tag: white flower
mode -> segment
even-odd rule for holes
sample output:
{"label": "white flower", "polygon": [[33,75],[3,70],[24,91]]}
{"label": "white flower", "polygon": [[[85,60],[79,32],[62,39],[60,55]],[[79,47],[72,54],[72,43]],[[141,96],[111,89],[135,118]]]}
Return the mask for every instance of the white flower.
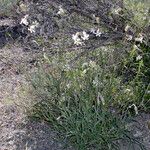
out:
{"label": "white flower", "polygon": [[127,32],[131,27],[127,24],[125,28],[125,32]]}
{"label": "white flower", "polygon": [[97,29],[96,34],[95,32],[96,36],[100,37],[102,33],[101,33],[99,29]]}
{"label": "white flower", "polygon": [[87,74],[87,70],[86,69],[82,71],[81,75],[82,77],[85,76],[86,72]]}
{"label": "white flower", "polygon": [[135,50],[140,50],[137,45],[134,44],[133,47]]}
{"label": "white flower", "polygon": [[82,64],[82,68],[89,66],[88,65],[88,63],[86,62]]}
{"label": "white flower", "polygon": [[84,44],[80,38],[78,38],[78,40],[77,38],[75,42],[74,40],[74,44],[77,45],[83,45]]}
{"label": "white flower", "polygon": [[94,34],[95,34],[95,35],[100,37],[102,33],[101,34],[100,29],[97,29],[97,30],[93,28],[92,28],[90,32]]}
{"label": "white flower", "polygon": [[94,86],[98,86],[99,82],[97,77],[95,77],[94,81],[93,79],[93,84]]}
{"label": "white flower", "polygon": [[98,16],[97,18],[95,14],[93,14],[93,18],[97,21],[95,22],[99,24],[100,22],[100,18]]}
{"label": "white flower", "polygon": [[144,38],[142,34],[139,34],[139,37],[137,37],[136,36],[135,41],[142,43],[143,42],[143,38]]}
{"label": "white flower", "polygon": [[84,30],[83,32],[83,36],[80,37],[84,40],[88,40],[89,38],[89,34],[87,34]]}
{"label": "white flower", "polygon": [[97,104],[100,105],[100,100],[102,103],[102,105],[105,105],[105,101],[103,96],[98,92],[97,100]]}
{"label": "white flower", "polygon": [[77,33],[72,35],[72,39],[75,41],[79,38],[79,34],[80,34],[78,31]]}
{"label": "white flower", "polygon": [[90,31],[91,33],[96,34],[96,29],[92,28]]}
{"label": "white flower", "polygon": [[55,119],[58,121],[61,119],[61,116],[60,116]]}
{"label": "white flower", "polygon": [[125,89],[125,91],[123,92],[127,93],[131,92],[131,89]]}
{"label": "white flower", "polygon": [[138,61],[142,59],[142,57],[143,56],[139,55],[136,57],[136,61]]}
{"label": "white flower", "polygon": [[[84,40],[88,40],[89,38],[89,34],[87,34],[84,30],[81,34],[81,32],[77,32],[77,33],[72,35],[72,39],[74,40],[74,44],[77,45],[84,45],[83,39]],[[79,38],[79,36],[80,36],[80,37]]]}
{"label": "white flower", "polygon": [[96,16],[95,14],[92,15],[94,19]]}
{"label": "white flower", "polygon": [[28,31],[32,32],[30,33],[35,33],[35,27],[36,26],[32,25],[28,28]]}
{"label": "white flower", "polygon": [[117,14],[118,15],[122,10],[122,8],[120,7],[116,7],[118,8],[114,8],[112,11],[113,14]]}
{"label": "white flower", "polygon": [[96,62],[92,61],[90,61],[89,65],[91,68],[95,68],[96,66]]}
{"label": "white flower", "polygon": [[59,6],[59,11],[56,13],[59,15],[64,15],[65,14],[65,10],[61,7],[63,6]]}
{"label": "white flower", "polygon": [[31,33],[35,33],[35,29],[39,26],[39,23],[36,21],[34,21],[30,26],[28,29]]}
{"label": "white flower", "polygon": [[27,26],[29,23],[27,20],[29,16],[30,15],[25,15],[21,20],[20,24],[23,24]]}
{"label": "white flower", "polygon": [[74,44],[77,45],[83,45],[84,44],[80,38],[79,39],[80,32],[76,32],[78,33],[72,35],[72,39],[74,40]]}
{"label": "white flower", "polygon": [[127,41],[131,41],[133,39],[132,35],[126,35],[126,39]]}
{"label": "white flower", "polygon": [[71,83],[69,83],[66,85],[68,89],[69,88],[71,87]]}
{"label": "white flower", "polygon": [[150,94],[150,90],[149,91],[148,89],[147,94]]}
{"label": "white flower", "polygon": [[134,104],[133,104],[129,106],[129,108],[134,107],[135,114],[137,115],[138,113],[138,109],[136,105]]}

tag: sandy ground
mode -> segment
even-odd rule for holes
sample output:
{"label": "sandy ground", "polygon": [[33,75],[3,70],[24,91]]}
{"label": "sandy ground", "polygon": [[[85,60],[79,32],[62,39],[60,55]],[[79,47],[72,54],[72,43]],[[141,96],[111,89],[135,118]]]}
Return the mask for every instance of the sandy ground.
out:
{"label": "sandy ground", "polygon": [[24,52],[21,48],[14,46],[8,46],[0,50],[0,150],[62,150],[63,148],[61,143],[56,141],[55,138],[56,138],[56,134],[50,130],[50,127],[45,123],[30,121],[27,118],[19,105],[19,104],[27,99],[24,94],[22,88],[23,86],[27,86],[28,84],[26,80],[25,79],[24,71],[28,69],[29,67],[32,71],[34,67],[34,64],[29,63],[31,62],[30,53]]}
{"label": "sandy ground", "polygon": [[[24,101],[28,98],[24,95],[21,87],[29,85],[25,79],[25,75],[24,73],[27,68],[30,68],[32,71],[35,65],[30,63],[31,62],[30,53],[24,51],[20,48],[12,45],[0,49],[0,150],[62,150],[63,148],[61,143],[55,140],[56,135],[50,128],[47,124],[39,122],[29,121],[26,117],[21,108],[17,106],[19,101]],[[134,119],[138,121],[130,124],[132,129],[134,129],[134,135],[138,137],[143,138],[143,143],[147,148],[147,150],[150,150],[150,129],[148,129],[147,121],[150,121],[150,115],[142,113]],[[122,150],[126,150],[126,144]]]}

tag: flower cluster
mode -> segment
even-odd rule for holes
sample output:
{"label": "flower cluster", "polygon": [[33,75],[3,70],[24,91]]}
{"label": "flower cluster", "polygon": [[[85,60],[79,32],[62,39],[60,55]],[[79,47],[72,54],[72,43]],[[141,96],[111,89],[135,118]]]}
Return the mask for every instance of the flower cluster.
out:
{"label": "flower cluster", "polygon": [[36,21],[32,22],[30,26],[29,27],[29,22],[28,21],[29,15],[25,15],[21,20],[20,24],[25,24],[23,25],[28,26],[28,31],[32,32],[30,33],[35,33],[35,30],[39,25],[40,24]]}
{"label": "flower cluster", "polygon": [[29,26],[28,30],[32,33],[35,33],[35,29],[39,26],[39,23],[36,21],[35,21]]}
{"label": "flower cluster", "polygon": [[112,11],[112,15],[113,14],[119,15],[122,10],[122,8],[118,6],[118,7],[112,9],[111,13]]}
{"label": "flower cluster", "polygon": [[[137,37],[134,38],[134,41],[137,42],[142,43],[144,38],[143,34],[141,33],[139,33]],[[133,36],[129,34],[126,34],[126,37],[125,37],[127,41],[132,41],[133,40]],[[125,27],[124,31],[127,33],[128,31],[132,30],[131,26],[127,24]]]}
{"label": "flower cluster", "polygon": [[[89,37],[90,35],[86,33],[88,32],[84,31],[82,32],[77,32],[77,33],[72,35],[72,39],[74,40],[74,44],[77,45],[84,45],[84,41],[89,40]],[[92,28],[91,30],[91,34],[92,32],[96,37],[100,37],[102,33],[101,34],[100,29],[96,29],[98,30]]]}
{"label": "flower cluster", "polygon": [[127,34],[125,38],[126,38],[127,41],[132,41],[133,37],[132,35]]}
{"label": "flower cluster", "polygon": [[136,115],[138,115],[138,109],[136,105],[134,104],[131,105],[127,108],[132,108],[133,107]]}
{"label": "flower cluster", "polygon": [[94,18],[97,24],[101,23],[100,22],[100,17],[98,17],[94,14],[93,13],[93,18]]}
{"label": "flower cluster", "polygon": [[77,32],[77,33],[72,35],[72,39],[74,40],[74,44],[77,45],[84,45],[84,42],[82,41],[85,41],[89,39],[89,34],[88,34],[84,31],[82,32]]}
{"label": "flower cluster", "polygon": [[96,37],[100,37],[102,33],[101,31],[100,33],[100,29],[97,29],[97,30],[93,28],[91,29],[91,33],[93,33]]}
{"label": "flower cluster", "polygon": [[61,7],[63,6],[59,6],[59,12],[58,10],[57,15],[63,15],[61,16],[65,15],[66,11]]}
{"label": "flower cluster", "polygon": [[23,24],[27,26],[29,25],[29,23],[27,19],[28,19],[29,15],[25,15],[21,20],[20,24]]}
{"label": "flower cluster", "polygon": [[135,41],[138,42],[142,43],[144,38],[142,34],[143,33],[139,33],[138,37],[135,38]]}
{"label": "flower cluster", "polygon": [[127,24],[125,27],[125,32],[126,32],[131,28],[130,25]]}
{"label": "flower cluster", "polygon": [[136,57],[136,61],[138,61],[142,59],[142,57],[143,56],[139,55]]}

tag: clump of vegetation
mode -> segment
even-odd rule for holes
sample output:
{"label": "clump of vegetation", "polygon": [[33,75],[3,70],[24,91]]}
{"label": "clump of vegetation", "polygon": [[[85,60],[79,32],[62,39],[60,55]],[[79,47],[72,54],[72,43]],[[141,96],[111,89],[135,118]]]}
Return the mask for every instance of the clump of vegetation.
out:
{"label": "clump of vegetation", "polygon": [[[42,64],[39,68],[39,72],[32,77],[31,81],[34,90],[37,96],[37,100],[30,110],[30,115],[45,121],[49,122],[55,131],[59,131],[59,136],[65,141],[69,141],[71,145],[78,149],[96,149],[109,150],[116,149],[120,150],[122,142],[126,141],[129,146],[133,146],[138,145],[141,149],[145,149],[132,134],[128,130],[126,120],[128,116],[137,115],[141,110],[150,111],[150,61],[149,30],[148,9],[144,3],[132,2],[119,0],[105,1],[90,0],[86,2],[83,0],[78,1],[76,0],[58,0],[54,1],[44,0],[42,1],[38,0],[31,3],[20,3],[19,10],[21,11],[18,18],[20,31],[24,36],[21,37],[25,47],[32,51],[36,50],[43,55]],[[139,11],[139,15],[134,15],[135,11]]]}
{"label": "clump of vegetation", "polygon": [[149,10],[150,11],[149,9],[150,5],[148,1],[149,0],[143,0],[145,1],[139,0],[124,0],[125,8],[126,6],[127,10],[132,12],[133,14],[132,23],[136,24],[136,26],[139,26],[137,27],[142,28],[146,26],[150,23],[149,20],[149,12],[150,14]]}
{"label": "clump of vegetation", "polygon": [[[58,1],[55,3],[48,3],[46,0],[42,2],[34,3],[28,6],[28,13],[21,19],[20,24],[28,36],[24,38],[25,46],[32,50],[33,49],[43,50],[44,55],[52,57],[52,59],[59,64],[64,64],[65,63],[71,67],[75,67],[78,60],[86,61],[95,60],[101,61],[100,66],[104,69],[110,70],[119,75],[116,79],[120,78],[120,85],[124,90],[116,91],[118,92],[128,89],[130,96],[123,96],[129,94],[120,94],[116,101],[116,105],[121,106],[121,112],[126,111],[130,105],[133,105],[140,109],[149,110],[149,64],[148,60],[149,56],[149,38],[146,32],[148,26],[147,21],[142,27],[137,25],[133,18],[135,17],[133,8],[128,6],[128,2],[117,1],[116,3],[100,2],[95,6],[93,2],[87,2],[87,6],[81,2],[80,4],[72,1],[68,3]],[[143,4],[141,9],[143,10],[146,6]],[[102,8],[106,10],[106,12],[101,12]],[[66,60],[65,62],[61,63],[60,60]],[[136,2],[137,6],[141,4]],[[43,11],[46,13],[42,16]],[[48,6],[45,8],[45,3]],[[119,70],[119,72],[115,71]]]}
{"label": "clump of vegetation", "polygon": [[129,131],[127,127],[126,117],[122,118],[115,110],[113,106],[117,99],[123,92],[117,93],[121,88],[118,80],[114,78],[113,74],[104,70],[98,66],[93,62],[88,63],[84,63],[81,68],[76,69],[72,70],[61,69],[56,67],[53,71],[44,73],[42,69],[41,73],[36,75],[32,81],[33,86],[39,100],[34,106],[32,110],[30,115],[43,120],[49,122],[53,129],[59,132],[58,136],[73,146],[78,149],[102,149],[100,150],[109,149],[116,149],[120,150],[122,143],[123,142],[127,143],[127,147],[130,148],[138,145],[141,149],[144,148],[140,143]]}
{"label": "clump of vegetation", "polygon": [[[128,129],[128,124],[127,120],[128,116],[138,115],[141,110],[150,111],[149,97],[150,86],[149,85],[150,81],[149,76],[149,39],[147,30],[148,26],[148,21],[146,15],[145,22],[138,25],[139,20],[134,14],[135,9],[129,6],[127,2],[117,1],[116,3],[110,2],[95,1],[96,5],[91,1],[85,3],[81,0],[80,4],[74,1],[63,2],[59,1],[52,3],[47,3],[47,1],[34,3],[28,7],[33,9],[21,19],[21,24],[28,35],[25,41],[34,49],[38,48],[43,50],[44,60],[42,66],[39,71],[36,75],[32,76],[32,84],[37,97],[39,97],[31,109],[30,115],[50,123],[54,130],[59,132],[58,136],[67,141],[77,149],[121,149],[122,142],[125,141],[133,146],[138,145],[142,150],[144,148]],[[45,13],[43,18],[40,13],[44,11]],[[142,5],[142,11],[146,5]],[[141,4],[136,4],[137,8]],[[48,4],[46,9],[44,4]],[[35,12],[37,12],[34,17]]]}
{"label": "clump of vegetation", "polygon": [[123,79],[126,85],[130,85],[130,87],[134,87],[133,88],[135,95],[133,99],[134,101],[140,109],[148,111],[150,110],[150,105],[149,101],[150,95],[149,90],[150,92],[150,68],[150,64],[149,60],[150,56],[150,47],[145,45],[144,43],[137,46],[135,45],[133,46],[131,51],[128,54],[126,58],[125,58],[121,67],[122,68],[121,73],[123,77]]}

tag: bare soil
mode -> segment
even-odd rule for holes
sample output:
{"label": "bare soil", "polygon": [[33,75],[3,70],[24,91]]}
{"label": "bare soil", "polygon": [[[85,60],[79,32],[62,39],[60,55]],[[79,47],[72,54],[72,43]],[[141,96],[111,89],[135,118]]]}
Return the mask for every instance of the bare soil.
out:
{"label": "bare soil", "polygon": [[57,142],[55,138],[56,138],[56,133],[54,133],[46,123],[31,121],[27,118],[22,109],[19,105],[23,102],[23,101],[27,103],[28,99],[23,92],[22,87],[29,85],[25,78],[25,72],[27,71],[29,72],[34,70],[37,68],[31,63],[33,58],[31,60],[31,54],[23,51],[22,48],[13,45],[9,45],[0,50],[0,150],[62,150],[63,148],[61,142]]}

